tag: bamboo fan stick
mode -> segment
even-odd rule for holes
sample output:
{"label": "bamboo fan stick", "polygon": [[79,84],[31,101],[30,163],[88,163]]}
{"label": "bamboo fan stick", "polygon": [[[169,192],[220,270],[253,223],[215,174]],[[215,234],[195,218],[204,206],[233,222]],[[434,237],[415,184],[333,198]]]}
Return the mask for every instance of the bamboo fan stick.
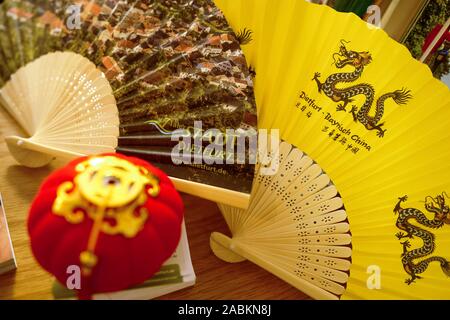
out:
{"label": "bamboo fan stick", "polygon": [[219,233],[213,233],[211,236],[215,241],[225,248],[227,248],[232,251],[265,269],[312,297],[316,299],[331,300],[337,300],[336,296],[322,289],[317,287],[306,281],[293,275],[278,267],[269,261],[268,260],[264,260],[241,247],[239,243]]}

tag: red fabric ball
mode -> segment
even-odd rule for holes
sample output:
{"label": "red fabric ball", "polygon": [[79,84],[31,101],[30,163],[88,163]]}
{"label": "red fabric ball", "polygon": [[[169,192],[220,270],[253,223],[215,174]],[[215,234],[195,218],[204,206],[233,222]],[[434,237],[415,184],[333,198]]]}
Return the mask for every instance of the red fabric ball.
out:
{"label": "red fabric ball", "polygon": [[[170,180],[163,172],[142,160],[117,154],[108,154],[94,157],[114,157],[128,161],[136,166],[144,168],[158,180],[160,189],[159,193],[156,197],[148,196],[144,204],[138,208],[147,208],[148,216],[140,231],[133,237],[126,237],[120,234],[112,235],[100,231],[95,247],[95,254],[98,258],[97,263],[89,276],[82,276],[81,283],[80,297],[88,297],[95,293],[112,292],[122,290],[141,283],[147,280],[159,270],[161,266],[175,251],[180,238],[184,207],[181,199]],[[50,175],[43,183],[30,209],[28,223],[28,229],[31,241],[32,252],[42,267],[55,276],[59,282],[65,285],[69,276],[68,267],[73,265],[80,266],[80,254],[87,249],[90,235],[95,221],[86,215],[81,223],[69,223],[65,217],[53,213],[53,206],[57,196],[58,188],[65,182],[74,182],[75,177],[80,173],[76,169],[77,165],[93,157],[84,157],[73,161],[63,168]]]}

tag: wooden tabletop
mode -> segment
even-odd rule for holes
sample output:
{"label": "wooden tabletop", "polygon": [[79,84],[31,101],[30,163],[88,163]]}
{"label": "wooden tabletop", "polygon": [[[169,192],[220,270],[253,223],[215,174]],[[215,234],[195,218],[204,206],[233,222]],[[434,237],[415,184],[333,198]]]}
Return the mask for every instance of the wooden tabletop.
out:
{"label": "wooden tabletop", "polygon": [[[226,224],[217,207],[214,203],[183,194],[186,209],[185,213],[187,229],[194,268],[197,276],[197,282],[195,286],[160,298],[163,299],[309,299],[305,295],[259,267],[247,261],[237,264],[228,264],[216,258],[209,247],[209,237],[212,231],[218,231],[229,234]],[[29,206],[40,184],[46,176],[63,163],[57,161],[46,167],[39,169],[31,169],[19,166],[9,154],[4,139],[6,135],[23,134],[13,120],[4,110],[0,108],[0,191],[3,196],[5,208],[18,265],[18,270],[0,276],[0,300],[9,299],[52,299],[51,286],[54,278],[39,266],[31,253],[26,225],[27,214]]]}

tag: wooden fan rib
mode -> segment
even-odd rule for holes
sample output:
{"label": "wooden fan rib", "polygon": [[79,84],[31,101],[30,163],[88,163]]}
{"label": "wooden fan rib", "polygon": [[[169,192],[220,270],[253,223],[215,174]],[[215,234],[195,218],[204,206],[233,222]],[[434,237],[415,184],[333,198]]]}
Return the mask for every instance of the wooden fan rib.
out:
{"label": "wooden fan rib", "polygon": [[335,295],[319,287],[314,284],[299,277],[276,265],[267,260],[262,259],[256,254],[252,252],[251,248],[241,248],[240,245],[235,245],[233,249],[235,252],[274,274],[285,281],[289,283],[298,289],[313,297],[317,299],[338,299]]}
{"label": "wooden fan rib", "polygon": [[72,146],[85,146],[90,145],[97,146],[101,146],[105,147],[108,146],[114,149],[117,145],[117,137],[115,136],[91,137],[82,136],[78,137],[72,137],[69,142],[68,139],[37,139],[33,137],[32,141],[53,146],[58,146],[62,148],[69,148]]}
{"label": "wooden fan rib", "polygon": [[338,234],[344,234],[349,232],[350,228],[349,224],[346,222],[339,223],[311,228],[307,229],[298,230],[295,228],[288,228],[280,226],[276,226],[274,229],[269,232],[259,234],[252,237],[254,239],[266,239],[269,233],[278,235],[281,239],[289,237],[296,237],[294,238],[309,236],[317,235]]}
{"label": "wooden fan rib", "polygon": [[[49,83],[47,74],[52,71],[51,68],[42,69],[38,64],[29,63],[26,68],[30,71],[24,73],[29,75],[28,79],[28,83],[27,90],[28,88],[30,99],[29,97],[28,104],[29,112],[35,117],[36,129],[32,134],[36,134],[42,120],[45,119],[45,115],[49,107],[47,101],[44,97],[48,95],[47,87]],[[54,68],[58,68],[58,65],[53,64]],[[38,110],[41,112],[33,112],[33,110]]]}
{"label": "wooden fan rib", "polygon": [[291,226],[292,230],[297,230],[308,229],[319,226],[332,224],[341,222],[347,219],[347,213],[343,210],[337,210],[342,208],[342,200],[339,198],[332,198],[334,199],[324,201],[309,209],[301,210],[293,209],[289,207],[283,210],[280,210],[278,215],[272,220],[263,220],[258,224],[251,228],[248,228],[248,235],[265,234],[287,225]]}
{"label": "wooden fan rib", "polygon": [[[268,194],[267,186],[271,185],[273,181],[277,176],[276,172],[277,168],[272,168],[271,175],[266,175],[257,170],[258,174],[256,181],[256,188],[255,188],[258,192],[253,193],[251,197],[255,199],[255,201],[251,203],[248,209],[250,211],[257,210],[257,207],[255,207],[261,199],[266,199]],[[273,150],[275,154],[268,155],[267,148],[264,148],[263,154],[267,154],[268,158],[263,159],[259,159],[259,161],[264,161],[264,163],[271,163],[274,161],[278,163],[278,165],[282,167],[284,160],[288,157],[291,150],[292,146],[282,143]],[[258,188],[261,184],[265,188]],[[264,144],[263,142],[263,146],[266,147]],[[273,149],[273,146],[270,148]]]}
{"label": "wooden fan rib", "polygon": [[[341,285],[331,280],[324,278],[319,275],[319,271],[315,271],[315,274],[299,268],[296,270],[290,265],[286,265],[286,260],[282,259],[278,261],[281,265],[275,263],[270,259],[273,257],[266,257],[256,250],[241,244],[242,247],[249,256],[255,260],[249,259],[251,261],[260,261],[260,262],[256,264],[262,265],[261,261],[265,262],[271,266],[267,269],[273,273],[276,270],[281,273],[291,275],[291,278],[297,279],[297,281],[288,282],[296,287],[300,290],[305,292],[303,287],[297,287],[298,280],[301,279],[316,287],[326,291],[335,295],[340,295],[344,292],[345,288]],[[343,280],[349,276],[345,273],[317,266],[312,266],[311,270],[318,269],[316,270],[328,270],[330,275],[333,274],[342,274],[341,277],[344,282],[347,280]],[[236,245],[237,249],[240,245]]]}
{"label": "wooden fan rib", "polygon": [[[352,249],[346,246],[334,246],[319,244],[321,245],[301,245],[297,243],[289,245],[288,246],[284,245],[284,248],[280,247],[276,245],[272,243],[265,243],[264,246],[270,248],[275,248],[281,250],[292,252],[296,252],[300,254],[307,254],[338,258],[349,258],[351,255]],[[238,237],[233,239],[233,241],[241,242],[242,243],[247,244],[247,248],[251,246],[252,242],[248,239]]]}
{"label": "wooden fan rib", "polygon": [[284,258],[278,255],[261,255],[261,258],[270,261],[279,266],[286,269],[287,271],[312,283],[313,283],[319,287],[335,294],[340,295],[343,293],[344,285],[346,284],[349,278],[349,273],[325,266],[321,266],[318,264],[313,264],[297,259]]}
{"label": "wooden fan rib", "polygon": [[[60,126],[52,130],[45,131],[41,130],[37,133],[41,136],[42,132],[44,136],[58,136],[68,134],[74,134],[74,132],[82,132],[92,130],[96,128],[99,134],[105,134],[105,132],[109,132],[112,130],[118,134],[119,130],[118,119],[117,113],[107,113],[99,112],[91,118],[91,121],[80,121],[84,119],[82,118],[72,117],[72,119],[68,120],[65,127]],[[104,133],[103,128],[107,128]]]}
{"label": "wooden fan rib", "polygon": [[233,235],[235,235],[239,234],[239,228],[241,227],[240,220],[238,217],[242,216],[245,212],[245,210],[233,207],[218,203],[218,206],[223,215],[228,226]]}
{"label": "wooden fan rib", "polygon": [[75,137],[104,137],[115,136],[116,140],[119,133],[118,127],[107,121],[109,120],[113,121],[116,119],[113,117],[111,118],[106,118],[102,121],[98,123],[98,127],[95,127],[91,124],[78,124],[75,122],[68,127],[67,130],[62,130],[59,132],[40,132],[32,138],[38,140],[43,140],[48,139],[56,141],[61,140],[61,141]]}
{"label": "wooden fan rib", "polygon": [[315,264],[323,266],[329,268],[342,271],[349,271],[351,267],[351,261],[348,259],[342,259],[315,255],[305,254],[300,254],[302,255],[298,255],[298,260],[308,262],[313,265]]}
{"label": "wooden fan rib", "polygon": [[[299,196],[302,194],[297,195],[296,199],[295,200],[295,205],[293,205],[296,209],[297,210],[302,210],[301,208],[309,207],[313,207],[323,202],[330,200],[334,198],[337,198],[338,192],[337,188],[333,185],[329,185],[322,189],[323,190],[318,190],[316,194],[311,194],[307,197],[303,197]],[[306,204],[309,203],[308,205]]]}
{"label": "wooden fan rib", "polygon": [[[45,130],[45,126],[49,123],[56,123],[55,116],[60,110],[61,106],[60,101],[70,99],[72,93],[67,90],[67,84],[62,77],[70,81],[77,69],[71,66],[74,61],[79,62],[81,58],[71,53],[63,53],[58,51],[50,53],[32,62],[32,64],[37,65],[45,76],[44,80],[49,84],[47,90],[41,98],[45,102],[45,106],[47,110],[47,113],[41,126],[41,130]],[[48,65],[54,65],[56,68],[47,68]],[[68,57],[67,59],[63,59],[63,57]],[[29,72],[31,77],[33,75]]]}
{"label": "wooden fan rib", "polygon": [[[272,183],[268,189],[272,195],[272,198],[269,204],[263,204],[261,203],[260,207],[263,206],[264,210],[268,212],[276,212],[276,209],[284,204],[290,200],[297,195],[306,197],[314,192],[327,186],[330,180],[327,176],[323,175],[318,178],[311,181],[305,184],[301,183],[300,185],[296,184],[296,180],[294,180],[290,174],[279,173],[281,174],[283,179],[280,181],[272,181]],[[316,168],[311,170],[316,173]],[[312,177],[308,173],[307,177]]]}
{"label": "wooden fan rib", "polygon": [[329,213],[319,216],[303,220],[302,222],[299,222],[298,227],[299,230],[306,229],[318,226],[327,225],[338,223],[346,220],[347,218],[347,213],[343,210],[339,210],[334,212]]}
{"label": "wooden fan rib", "polygon": [[295,182],[289,185],[287,192],[292,193],[295,198],[300,199],[304,199],[314,194],[316,194],[321,190],[330,185],[331,180],[326,174],[322,174],[317,177],[312,179],[305,184],[297,185]]}
{"label": "wooden fan rib", "polygon": [[1,90],[3,98],[6,104],[6,108],[19,123],[26,132],[31,135],[34,131],[34,126],[30,111],[28,108],[26,101],[21,93],[21,89],[20,85],[23,72],[20,70],[12,76],[11,79]]}
{"label": "wooden fan rib", "polygon": [[[245,222],[249,224],[249,229],[257,229],[261,227],[261,223],[266,224],[270,224],[273,220],[277,218],[276,209],[283,204],[286,199],[282,199],[281,194],[287,190],[287,184],[292,183],[291,173],[287,170],[292,170],[293,166],[290,162],[294,160],[287,155],[286,154],[283,158],[282,165],[285,169],[281,172],[278,172],[276,176],[271,180],[270,184],[265,184],[267,196],[265,197],[265,201],[259,201],[255,198],[256,205],[249,208],[248,212],[254,212],[254,215],[260,217],[262,213],[265,213],[264,219],[259,218],[259,221],[253,221],[251,218],[252,214],[250,214],[248,220]],[[297,163],[299,163],[301,167],[294,167],[298,170],[307,170],[309,169],[308,165],[312,164],[312,161],[301,153],[295,153],[294,157],[301,154],[302,156]],[[293,151],[292,146],[289,145]]]}
{"label": "wooden fan rib", "polygon": [[[83,81],[79,81],[78,85],[71,90],[71,94],[67,95],[66,90],[60,96],[65,100],[56,102],[55,108],[51,115],[52,117],[52,122],[48,124],[40,130],[52,131],[53,130],[63,123],[79,122],[84,120],[93,121],[92,117],[95,116],[101,118],[110,114],[117,115],[117,109],[114,97],[107,81],[100,77],[101,73],[97,71],[93,73],[98,77],[95,84]],[[83,110],[83,112],[77,112],[75,120],[73,112],[69,111],[75,109]],[[90,89],[85,89],[89,83]],[[84,87],[81,92],[79,86]],[[93,64],[91,68],[95,68]],[[61,126],[64,128],[67,126]]]}
{"label": "wooden fan rib", "polygon": [[[20,99],[19,105],[23,105],[23,111],[27,111],[27,118],[29,118],[32,127],[30,129],[31,132],[35,132],[38,125],[39,117],[33,110],[33,106],[36,101],[33,101],[31,95],[30,79],[27,77],[27,73],[22,68],[18,71],[23,71],[15,74],[17,76],[14,81],[14,85],[17,85],[16,90],[22,90],[15,93],[20,94],[19,100]],[[34,75],[34,79],[38,78],[36,72]]]}
{"label": "wooden fan rib", "polygon": [[[67,53],[55,52],[44,56],[32,63],[38,68],[40,69],[40,73],[44,75],[43,80],[49,83],[48,90],[45,94],[38,99],[44,104],[45,111],[42,116],[42,120],[39,125],[36,132],[43,132],[47,131],[46,127],[49,127],[53,124],[58,123],[57,117],[58,113],[62,111],[75,113],[73,109],[68,105],[66,109],[62,109],[60,105],[58,104],[60,100],[67,99],[71,96],[69,92],[67,92],[67,85],[62,78],[68,79],[72,77],[75,68],[71,67],[71,59],[75,59],[75,61],[80,61],[80,57]],[[26,71],[32,77],[32,72],[31,68]],[[48,68],[48,65],[53,65],[55,68]],[[39,91],[37,95],[43,95]]]}
{"label": "wooden fan rib", "polygon": [[91,130],[97,128],[100,134],[103,134],[102,128],[117,128],[115,132],[119,132],[118,118],[117,113],[108,113],[101,111],[96,111],[92,116],[87,118],[83,115],[79,116],[74,114],[70,119],[68,119],[64,122],[67,126],[63,126],[58,123],[50,127],[42,128],[37,132],[40,134],[50,136],[58,136],[72,133],[73,134],[78,132],[78,130]]}
{"label": "wooden fan rib", "polygon": [[305,246],[309,247],[314,246],[322,247],[320,246],[335,247],[340,248],[351,244],[351,236],[348,234],[334,234],[330,235],[318,236],[313,236],[294,238],[296,237],[289,238],[285,238],[279,239],[275,242],[273,238],[265,240],[266,239],[250,239],[242,236],[232,238],[235,240],[248,245],[252,245],[259,248],[262,248],[269,251],[273,249],[276,249],[288,252],[292,251],[296,251],[296,248]]}
{"label": "wooden fan rib", "polygon": [[352,265],[350,259],[346,258],[337,258],[317,255],[311,254],[299,254],[298,252],[290,250],[290,251],[277,248],[279,249],[273,249],[270,254],[266,253],[268,256],[272,254],[276,260],[282,260],[281,264],[282,263],[286,263],[286,260],[290,261],[291,265],[295,266],[298,261],[306,262],[313,266],[317,265],[329,269],[337,270],[347,272],[349,271]]}
{"label": "wooden fan rib", "polygon": [[[117,141],[117,137],[119,134],[119,129],[117,125],[110,124],[109,125],[107,121],[103,123],[99,123],[99,127],[94,127],[90,125],[84,126],[80,126],[74,125],[71,127],[75,128],[81,137],[104,137],[115,136]],[[44,139],[46,138],[54,140],[64,140],[73,137],[73,130],[67,129],[69,130],[53,131],[48,134],[43,133],[42,137],[39,132],[33,136],[36,139]]]}
{"label": "wooden fan rib", "polygon": [[249,243],[257,243],[262,246],[266,246],[271,248],[279,246],[282,247],[287,247],[291,248],[292,245],[316,245],[339,246],[347,245],[351,244],[351,238],[350,234],[342,233],[344,234],[339,234],[335,233],[322,235],[300,236],[297,234],[293,233],[288,236],[272,237],[268,236],[265,238],[261,237],[257,238],[250,238],[241,235],[239,238],[241,241],[245,241]]}
{"label": "wooden fan rib", "polygon": [[304,201],[299,205],[301,212],[305,212],[306,216],[302,216],[302,218],[311,217],[316,217],[327,213],[339,209],[343,208],[344,202],[340,197],[336,197],[331,199],[320,202],[317,205],[313,202],[309,202],[309,200]]}
{"label": "wooden fan rib", "polygon": [[316,200],[315,202],[310,200],[306,200],[303,202],[303,206],[299,205],[295,205],[294,201],[290,202],[283,208],[282,207],[278,208],[279,212],[279,216],[283,216],[283,218],[278,220],[283,223],[290,221],[301,221],[308,218],[312,218],[320,216],[330,212],[335,211],[343,207],[343,202],[341,198],[337,197],[327,200]]}
{"label": "wooden fan rib", "polygon": [[[270,192],[271,196],[270,200],[270,205],[265,206],[266,202],[258,202],[258,204],[254,210],[263,210],[264,207],[264,212],[273,213],[277,207],[289,200],[287,197],[291,195],[291,191],[287,191],[289,185],[299,182],[299,183],[292,187],[292,191],[300,193],[304,186],[307,185],[310,180],[315,178],[320,175],[321,171],[320,167],[313,165],[306,169],[304,174],[301,175],[295,180],[287,178],[282,185],[278,180],[274,180],[268,187],[268,191]],[[327,183],[323,183],[327,178],[323,178],[322,182],[320,180],[316,188],[320,184],[326,185]],[[309,163],[309,159],[305,158],[304,164]],[[306,194],[311,191],[306,190],[304,193]]]}
{"label": "wooden fan rib", "polygon": [[14,98],[15,96],[13,88],[8,84],[0,90],[0,102],[6,110],[20,125],[23,130],[28,134],[30,134],[30,129],[32,128],[22,110],[21,111],[22,107],[19,107],[17,103],[19,102]]}
{"label": "wooden fan rib", "polygon": [[39,144],[45,147],[46,146],[57,149],[65,150],[82,155],[92,154],[97,153],[102,153],[101,149],[102,150],[107,150],[105,152],[109,151],[110,152],[115,152],[115,147],[111,145],[107,144],[103,145],[98,144],[80,143],[75,142],[71,143],[69,142],[67,143],[53,142],[45,140],[46,141],[35,140],[31,138],[29,139],[20,139],[24,141],[27,140],[33,143]]}
{"label": "wooden fan rib", "polygon": [[[93,118],[91,122],[83,121],[74,117],[70,122],[68,120],[66,128],[61,127],[57,130],[47,131],[49,132],[40,130],[36,135],[38,137],[44,137],[51,136],[55,137],[67,135],[78,135],[79,133],[88,132],[91,130],[97,130],[99,134],[106,135],[107,132],[113,132],[118,134],[119,131],[117,123],[118,122],[116,114],[106,114],[103,116],[99,115],[99,117]],[[105,129],[103,132],[103,127]],[[93,120],[96,119],[96,121]]]}
{"label": "wooden fan rib", "polygon": [[[317,276],[323,279],[329,280],[334,283],[343,284],[347,282],[349,277],[348,273],[340,271],[330,268],[323,267],[318,265],[314,265],[303,261],[298,261],[295,267],[295,271],[299,272],[303,271],[312,276]],[[338,294],[342,294],[344,290],[340,289],[340,291],[335,291],[332,293]]]}

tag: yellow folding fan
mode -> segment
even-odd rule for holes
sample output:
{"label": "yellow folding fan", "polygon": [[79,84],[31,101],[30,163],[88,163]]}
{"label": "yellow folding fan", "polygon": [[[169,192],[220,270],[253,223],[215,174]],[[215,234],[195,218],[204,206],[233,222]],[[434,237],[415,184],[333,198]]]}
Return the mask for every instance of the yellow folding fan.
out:
{"label": "yellow folding fan", "polygon": [[256,74],[255,90],[260,128],[280,129],[283,141],[279,147],[279,170],[272,176],[256,175],[249,210],[241,210],[222,205],[220,207],[233,234],[232,238],[216,233],[211,235],[211,247],[217,256],[231,263],[249,259],[316,299],[450,299],[450,91],[444,84],[434,78],[427,67],[412,58],[407,49],[392,40],[382,31],[367,24],[351,14],[338,13],[328,7],[315,5],[299,0],[216,0],[235,31],[250,34],[252,41],[243,47],[249,63]]}

